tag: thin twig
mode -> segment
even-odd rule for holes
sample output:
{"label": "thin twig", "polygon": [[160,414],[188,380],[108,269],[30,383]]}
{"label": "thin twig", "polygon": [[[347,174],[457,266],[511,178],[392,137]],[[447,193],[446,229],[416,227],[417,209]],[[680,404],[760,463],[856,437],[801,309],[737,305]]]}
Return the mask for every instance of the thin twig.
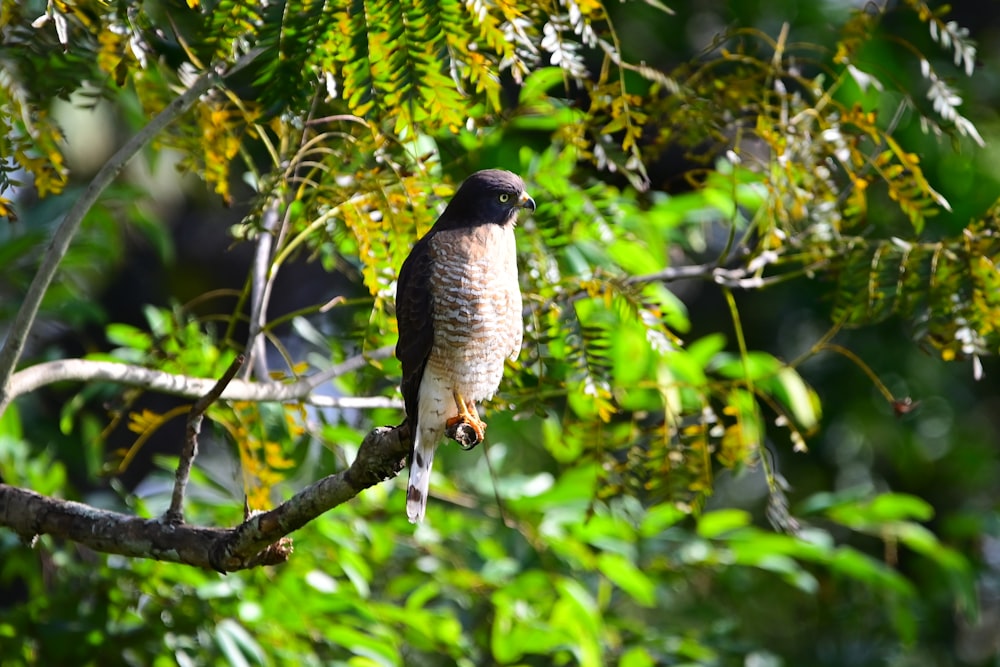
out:
{"label": "thin twig", "polygon": [[[22,354],[44,296],[83,219],[102,193],[120,173],[135,154],[172,122],[183,114],[206,92],[222,80],[222,76],[215,70],[203,74],[181,95],[174,100],[116,152],[103,166],[67,213],[48,246],[40,266],[29,287],[0,351],[0,416],[4,413],[13,396],[10,390],[10,382]],[[257,55],[254,51],[240,58],[227,73],[234,73],[243,68]]]}
{"label": "thin twig", "polygon": [[334,115],[307,120],[307,125],[317,125],[321,124],[341,121],[345,121],[357,123],[367,127],[368,123],[362,118],[356,115],[344,114],[337,115]]}
{"label": "thin twig", "polygon": [[655,273],[631,276],[626,280],[630,284],[641,284],[653,282],[670,282],[687,279],[704,278],[711,276],[718,267],[715,263],[709,264],[691,265],[675,267],[669,267]]}
{"label": "thin twig", "polygon": [[265,380],[270,376],[266,358],[266,345],[262,334],[267,322],[267,313],[272,283],[268,278],[275,238],[279,217],[279,203],[275,199],[266,208],[261,220],[262,226],[257,242],[251,275],[251,308],[248,339],[245,353],[249,360],[242,377],[249,378],[252,372],[260,380]]}
{"label": "thin twig", "polygon": [[487,465],[493,487],[494,497],[499,513],[505,524],[508,528],[516,528],[516,522],[509,517],[505,509],[504,503],[500,495],[499,486],[499,476],[494,468],[493,463],[489,455],[489,446],[485,439],[483,442],[483,456]]}
{"label": "thin twig", "polygon": [[198,451],[198,438],[204,414],[211,405],[220,398],[223,392],[244,363],[245,358],[242,354],[237,356],[211,390],[195,402],[187,416],[185,442],[179,460],[170,505],[164,516],[166,522],[176,526],[184,523],[183,509],[185,490],[189,481],[191,468]]}
{"label": "thin twig", "polygon": [[790,277],[813,272],[821,269],[829,262],[821,260],[787,273],[764,276],[758,274],[764,267],[775,262],[759,262],[743,267],[727,269],[713,263],[675,267],[669,267],[655,273],[632,276],[627,279],[627,284],[643,284],[655,282],[671,282],[692,279],[707,279],[721,286],[736,289],[760,289],[782,282]]}
{"label": "thin twig", "polygon": [[897,399],[869,365],[859,357],[856,353],[845,347],[835,343],[827,342],[817,348],[820,351],[829,351],[842,355],[852,362],[870,379],[877,390],[881,393],[888,403],[893,404],[897,404]]}
{"label": "thin twig", "polygon": [[[250,362],[243,377],[248,378],[252,370],[260,381],[268,380],[269,372],[266,357],[266,347],[263,334],[267,324],[267,313],[274,284],[280,269],[280,264],[273,262],[275,249],[282,247],[290,227],[292,208],[288,202],[275,198],[269,203],[262,218],[262,231],[258,240],[251,278],[251,316],[247,352],[250,356]],[[281,177],[286,181],[290,181],[295,171],[300,167],[304,146],[300,144],[299,149]],[[301,134],[300,142],[308,146],[309,129],[305,128]],[[275,167],[281,166],[280,156],[272,151]],[[318,99],[318,92],[313,101],[313,107]],[[260,134],[266,137],[266,132],[261,128]],[[286,149],[282,141],[282,153]]]}

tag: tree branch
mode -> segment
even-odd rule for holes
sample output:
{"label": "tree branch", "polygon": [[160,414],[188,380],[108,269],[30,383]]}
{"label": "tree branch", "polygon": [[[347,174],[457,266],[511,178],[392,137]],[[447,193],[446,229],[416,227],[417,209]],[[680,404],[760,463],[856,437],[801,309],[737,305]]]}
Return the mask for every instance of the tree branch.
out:
{"label": "tree branch", "polygon": [[[116,152],[102,167],[66,215],[54,234],[0,350],[0,416],[13,398],[9,385],[15,368],[19,361],[42,300],[83,219],[100,195],[120,173],[135,154],[173,121],[184,113],[206,92],[221,81],[221,75],[213,70],[203,74],[182,94],[174,100]],[[239,59],[227,73],[233,73],[241,69],[253,59],[254,53],[248,53]]]}
{"label": "tree branch", "polygon": [[10,528],[29,541],[42,534],[68,539],[100,552],[175,562],[225,572],[284,562],[291,553],[291,541],[284,537],[332,508],[349,500],[365,489],[397,475],[405,465],[410,446],[409,428],[405,424],[398,427],[377,427],[364,438],[357,457],[348,469],[319,480],[272,510],[254,515],[237,527],[229,529],[176,525],[157,519],[147,519],[94,508],[81,503],[46,497],[26,489],[0,484],[0,526]]}
{"label": "tree branch", "polygon": [[[216,380],[185,376],[123,363],[77,359],[63,359],[35,364],[16,373],[9,380],[8,395],[10,400],[44,386],[63,381],[89,382],[107,381],[188,398],[200,398],[211,390]],[[268,382],[232,381],[219,397],[223,400],[231,400],[261,402],[304,402],[321,407],[330,407],[364,409],[381,408],[402,408],[402,403],[397,399],[379,396],[369,397],[327,396],[314,394],[316,388],[334,378],[359,369],[371,360],[388,357],[393,352],[390,345],[363,355],[358,355],[322,372],[288,383],[278,381]]]}

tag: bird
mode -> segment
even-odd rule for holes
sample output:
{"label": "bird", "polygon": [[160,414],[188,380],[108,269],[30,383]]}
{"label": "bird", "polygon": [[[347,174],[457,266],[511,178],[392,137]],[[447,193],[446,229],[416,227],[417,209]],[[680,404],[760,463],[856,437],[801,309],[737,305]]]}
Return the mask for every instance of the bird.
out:
{"label": "bird", "polygon": [[424,521],[433,456],[444,434],[458,427],[472,429],[472,438],[465,443],[470,447],[483,440],[485,424],[479,417],[475,403],[492,398],[500,384],[506,359],[517,359],[523,338],[522,299],[519,285],[514,231],[520,210],[535,211],[535,203],[518,174],[498,169],[479,170],[464,180],[430,230],[416,242],[401,267],[397,280],[396,311],[399,337],[395,352],[402,369],[401,391],[412,443],[406,503],[407,517],[412,524]]}

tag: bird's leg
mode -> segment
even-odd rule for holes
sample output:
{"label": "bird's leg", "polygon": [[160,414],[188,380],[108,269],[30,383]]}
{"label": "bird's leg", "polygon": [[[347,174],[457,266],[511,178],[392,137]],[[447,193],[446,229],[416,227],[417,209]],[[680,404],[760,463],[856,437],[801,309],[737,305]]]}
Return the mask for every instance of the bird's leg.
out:
{"label": "bird's leg", "polygon": [[[457,441],[466,449],[470,449],[476,445],[484,439],[486,425],[479,417],[474,402],[468,402],[457,392],[453,392],[453,396],[459,411],[458,415],[446,421],[447,432],[449,436]],[[472,434],[462,433],[460,429],[463,425],[471,429]]]}

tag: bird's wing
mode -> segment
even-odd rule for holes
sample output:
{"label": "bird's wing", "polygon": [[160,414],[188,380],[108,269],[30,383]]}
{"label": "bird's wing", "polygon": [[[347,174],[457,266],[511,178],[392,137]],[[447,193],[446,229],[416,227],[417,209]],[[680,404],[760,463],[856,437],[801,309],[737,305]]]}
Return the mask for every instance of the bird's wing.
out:
{"label": "bird's wing", "polygon": [[417,411],[420,385],[434,339],[434,330],[432,313],[433,303],[431,276],[434,269],[429,234],[417,242],[401,268],[397,283],[396,308],[399,336],[395,354],[402,364],[401,390],[408,422],[414,433],[417,426]]}

